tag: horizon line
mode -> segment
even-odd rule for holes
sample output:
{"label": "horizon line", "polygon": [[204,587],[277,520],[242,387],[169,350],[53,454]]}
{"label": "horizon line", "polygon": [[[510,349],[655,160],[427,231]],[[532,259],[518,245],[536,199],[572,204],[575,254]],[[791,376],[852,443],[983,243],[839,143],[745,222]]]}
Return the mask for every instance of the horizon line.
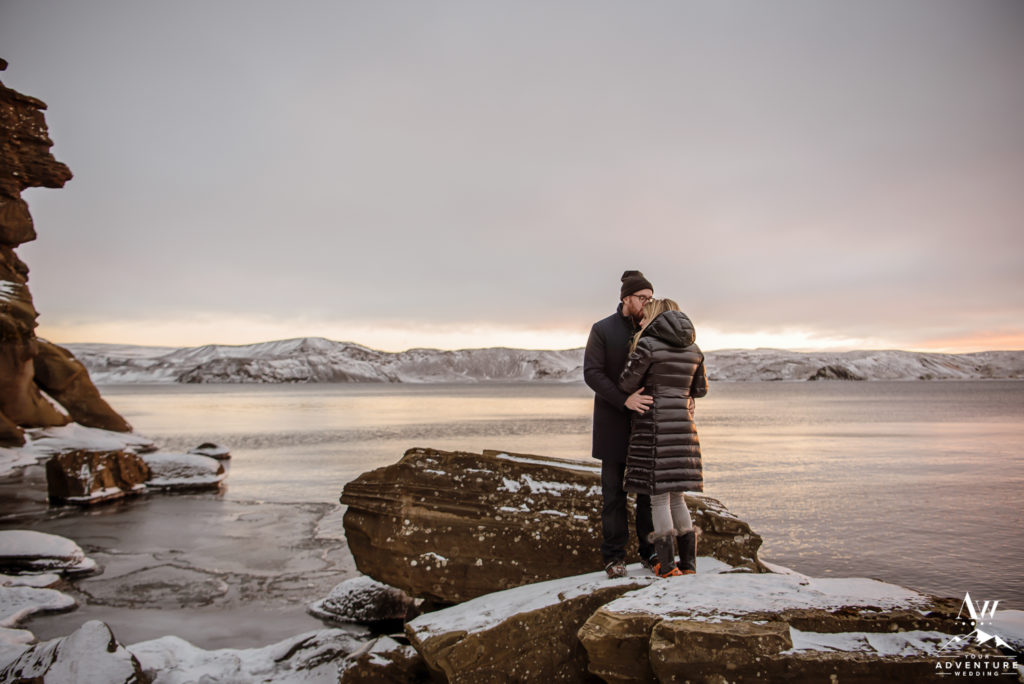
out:
{"label": "horizon line", "polygon": [[[335,344],[348,344],[383,353],[398,354],[416,350],[437,351],[473,351],[491,349],[511,349],[525,351],[543,351],[558,352],[582,350],[585,346],[543,348],[539,347],[520,347],[504,345],[492,345],[472,347],[445,347],[413,346],[398,350],[379,349],[353,340],[338,340],[320,336],[301,336],[244,343],[227,343],[209,342],[196,345],[142,344],[111,342],[56,342],[44,337],[37,338],[59,346],[91,345],[98,346],[128,347],[152,349],[199,349],[205,347],[229,347],[238,348],[286,342],[310,340],[322,340]],[[1024,352],[1024,349],[987,349],[964,352],[941,351],[921,349],[891,347],[821,348],[791,348],[767,346],[755,347],[727,347],[702,349],[703,353],[743,351],[778,351],[803,354],[830,353],[840,354],[860,352],[898,352],[924,354],[963,356],[975,354]]]}

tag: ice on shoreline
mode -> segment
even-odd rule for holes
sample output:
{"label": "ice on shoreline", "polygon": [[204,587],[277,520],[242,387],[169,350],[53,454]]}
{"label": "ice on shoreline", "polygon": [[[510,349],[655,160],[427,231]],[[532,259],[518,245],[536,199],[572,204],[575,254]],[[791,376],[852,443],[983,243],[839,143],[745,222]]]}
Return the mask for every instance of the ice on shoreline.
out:
{"label": "ice on shoreline", "polygon": [[0,477],[10,476],[20,469],[44,461],[55,454],[77,450],[98,451],[125,451],[133,453],[146,453],[156,449],[156,445],[151,439],[135,433],[124,433],[88,427],[76,423],[72,423],[65,426],[29,429],[25,431],[26,442],[24,446],[0,448]]}

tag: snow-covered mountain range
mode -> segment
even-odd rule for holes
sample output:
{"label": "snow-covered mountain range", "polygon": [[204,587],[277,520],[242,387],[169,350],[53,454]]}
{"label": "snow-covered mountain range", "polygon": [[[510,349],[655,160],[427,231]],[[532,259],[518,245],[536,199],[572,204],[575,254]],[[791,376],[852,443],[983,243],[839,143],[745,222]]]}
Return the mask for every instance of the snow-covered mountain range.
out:
{"label": "snow-covered mountain range", "polygon": [[[280,383],[357,382],[452,383],[540,381],[557,382],[582,382],[583,349],[546,351],[500,348],[458,350],[414,349],[396,353],[382,352],[352,343],[316,338],[299,338],[241,346],[210,345],[193,348],[145,347],[103,344],[73,344],[65,346],[85,365],[96,384],[165,383]],[[805,353],[771,349],[708,351],[706,363],[711,380],[742,381],[996,379],[1024,378],[1024,351],[986,352],[967,354],[944,354],[892,351],[815,352]]]}

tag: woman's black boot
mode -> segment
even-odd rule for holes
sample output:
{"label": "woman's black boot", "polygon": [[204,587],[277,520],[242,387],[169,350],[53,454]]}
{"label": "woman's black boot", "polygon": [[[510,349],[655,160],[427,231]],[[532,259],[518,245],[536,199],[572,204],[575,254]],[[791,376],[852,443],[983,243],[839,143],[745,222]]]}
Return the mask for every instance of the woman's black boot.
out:
{"label": "woman's black boot", "polygon": [[654,547],[658,558],[658,562],[654,569],[655,573],[660,577],[676,576],[681,574],[677,567],[676,568],[673,540],[672,536],[657,537],[654,541]]}
{"label": "woman's black boot", "polygon": [[695,574],[696,570],[696,536],[695,531],[691,529],[687,533],[677,536],[676,539],[679,549],[679,553],[680,559],[678,565],[679,570],[684,574]]}

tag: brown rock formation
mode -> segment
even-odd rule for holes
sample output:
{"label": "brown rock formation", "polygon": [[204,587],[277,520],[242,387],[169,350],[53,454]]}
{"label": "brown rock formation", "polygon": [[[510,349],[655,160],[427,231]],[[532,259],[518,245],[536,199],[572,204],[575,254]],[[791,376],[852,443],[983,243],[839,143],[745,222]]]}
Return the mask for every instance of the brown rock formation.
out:
{"label": "brown rock formation", "polygon": [[0,447],[7,446],[16,446],[24,443],[24,431],[4,415],[0,412]]}
{"label": "brown rock formation", "polygon": [[124,496],[128,493],[144,491],[146,482],[150,477],[150,468],[140,456],[124,451],[101,452],[78,450],[53,456],[46,464],[46,471],[49,497],[51,502],[60,504],[67,503],[90,504]]}
{"label": "brown rock formation", "polygon": [[[17,427],[46,427],[66,424],[70,420],[45,399],[36,383],[36,359],[39,353],[39,345],[34,333],[37,315],[28,288],[28,268],[13,251],[18,245],[35,239],[36,233],[27,203],[21,198],[21,191],[33,187],[61,188],[72,176],[68,167],[55,159],[50,152],[52,145],[43,114],[46,106],[43,102],[10,89],[0,83],[0,447],[24,444],[23,434]],[[85,417],[85,424],[129,432],[130,427],[101,400],[84,370],[77,378],[64,377],[50,368],[50,376],[68,381],[65,390],[73,420],[78,415]]]}
{"label": "brown rock formation", "polygon": [[[394,465],[368,472],[346,485],[340,502],[349,506],[344,518],[347,541],[360,571],[385,584],[400,588],[413,596],[450,604],[520,585],[601,570],[599,550],[601,493],[599,465],[594,461],[518,455],[486,450],[483,454],[411,449]],[[718,502],[707,497],[687,497],[696,523],[705,530],[697,552],[749,570],[762,570],[755,554],[762,540]]]}
{"label": "brown rock formation", "polygon": [[73,421],[82,425],[119,432],[130,432],[132,427],[108,405],[90,379],[86,368],[66,349],[43,340],[38,340],[38,353],[34,360],[35,378],[36,384],[66,409]]}

